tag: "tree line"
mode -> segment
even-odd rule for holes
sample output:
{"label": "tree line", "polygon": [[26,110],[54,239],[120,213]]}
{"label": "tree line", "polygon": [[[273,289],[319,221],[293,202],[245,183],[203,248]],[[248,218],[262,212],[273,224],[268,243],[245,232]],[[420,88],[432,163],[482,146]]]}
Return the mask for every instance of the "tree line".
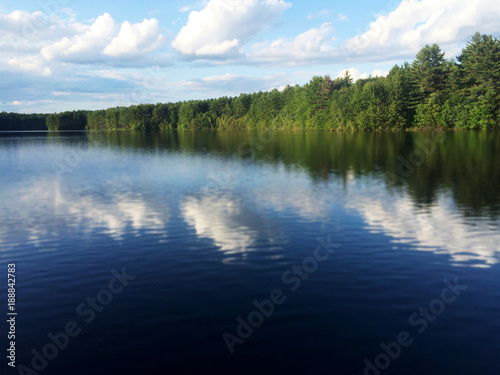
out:
{"label": "tree line", "polygon": [[[354,82],[348,73],[341,77],[332,80],[329,76],[315,76],[305,85],[288,86],[282,91],[275,90],[214,99],[185,101],[173,103],[143,104],[92,111],[74,111],[47,115],[45,119],[47,130],[132,129],[149,130],[240,129],[336,130],[340,131],[371,130],[387,130],[413,128],[447,128],[480,129],[494,128],[500,126],[500,40],[492,36],[475,33],[456,59],[445,60],[443,51],[437,44],[427,45],[419,51],[413,62],[394,66],[386,77],[372,77]],[[5,123],[0,115],[0,131]],[[38,115],[16,115],[21,116],[42,116]]]}
{"label": "tree line", "polygon": [[46,121],[47,115],[43,114],[22,114],[14,113],[0,112],[0,131],[32,130],[47,130]]}

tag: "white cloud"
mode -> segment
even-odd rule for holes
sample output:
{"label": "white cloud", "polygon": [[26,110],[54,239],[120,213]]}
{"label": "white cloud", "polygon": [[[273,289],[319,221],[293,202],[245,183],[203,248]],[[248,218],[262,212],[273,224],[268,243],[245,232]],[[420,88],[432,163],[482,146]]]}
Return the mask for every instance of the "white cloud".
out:
{"label": "white cloud", "polygon": [[[221,6],[233,0],[212,0],[202,12],[192,12],[188,23],[179,34],[172,45],[180,52],[199,58],[214,56],[218,58],[215,63],[220,64],[222,59],[240,64],[251,65],[300,66],[306,65],[341,64],[359,62],[384,62],[393,64],[413,59],[416,53],[426,44],[437,43],[448,53],[447,57],[455,57],[472,34],[477,31],[488,34],[497,34],[500,30],[500,2],[492,0],[478,0],[473,2],[466,0],[405,0],[392,12],[379,16],[370,26],[368,30],[337,45],[332,23],[325,23],[319,27],[303,32],[294,38],[284,37],[274,40],[247,45],[239,35],[253,35],[255,29],[248,29],[234,8],[229,9]],[[335,21],[348,20],[344,13],[338,13]],[[374,70],[372,76],[385,75],[385,71]],[[322,12],[310,15],[309,19],[326,14]],[[257,0],[246,0],[244,4],[257,4]],[[216,11],[216,5],[223,9]],[[253,15],[249,9],[246,15]],[[262,20],[257,20],[255,26]]]}
{"label": "white cloud", "polygon": [[97,58],[116,33],[118,28],[113,19],[107,12],[97,18],[91,26],[88,26],[84,32],[71,38],[65,37],[61,40],[49,46],[43,48],[41,51],[42,56],[48,60],[77,61],[90,61]]}
{"label": "white cloud", "polygon": [[371,74],[366,73],[362,73],[359,69],[352,67],[352,68],[341,70],[335,78],[339,78],[344,77],[346,72],[348,72],[354,82],[360,79],[366,79],[370,77],[384,77],[388,75],[390,71],[386,70],[373,70]]}
{"label": "white cloud", "polygon": [[389,74],[389,70],[386,70],[374,69],[371,75],[373,77],[385,77]]}
{"label": "white cloud", "polygon": [[334,78],[341,78],[345,76],[346,72],[348,72],[353,81],[356,81],[360,79],[365,79],[369,77],[370,76],[366,73],[361,73],[361,71],[359,69],[355,68],[348,68],[350,69],[345,69],[339,72],[337,76]]}
{"label": "white cloud", "polygon": [[274,22],[291,4],[278,0],[211,0],[203,10],[191,12],[187,24],[181,30],[172,43],[172,47],[185,55],[211,57],[238,53],[239,49],[248,42],[250,38],[259,33]]}
{"label": "white cloud", "polygon": [[468,40],[473,33],[479,30],[483,33],[495,33],[499,31],[500,7],[500,2],[493,0],[478,0],[474,1],[466,0],[405,0],[392,12],[387,15],[381,15],[370,26],[366,32],[347,41],[344,46],[352,57],[359,55],[375,60],[395,58],[399,56],[412,56],[426,44],[438,43],[444,49],[451,48]]}
{"label": "white cloud", "polygon": [[349,20],[347,16],[346,15],[342,13],[338,13],[336,21],[347,21]]}
{"label": "white cloud", "polygon": [[159,49],[163,44],[164,39],[157,19],[146,19],[141,23],[137,23],[133,24],[127,21],[120,25],[116,23],[109,13],[104,13],[95,20],[92,25],[87,25],[76,35],[72,37],[66,37],[41,49],[41,54],[45,59],[79,63],[102,61],[108,58],[141,57],[148,53]]}
{"label": "white cloud", "polygon": [[140,23],[132,24],[126,21],[122,25],[118,36],[114,38],[110,44],[106,46],[103,52],[106,55],[117,57],[122,56],[144,54],[156,50],[162,46],[164,38],[161,32],[158,20],[153,18],[149,20],[145,19]]}
{"label": "white cloud", "polygon": [[208,82],[212,82],[231,81],[236,79],[239,77],[235,74],[229,73],[225,73],[227,74],[222,75],[206,77],[202,78],[203,81]]}
{"label": "white cloud", "polygon": [[9,60],[8,63],[10,66],[23,71],[40,75],[45,76],[51,75],[52,72],[50,68],[44,65],[45,61],[38,56],[29,55],[24,57],[14,57]]}
{"label": "white cloud", "polygon": [[38,53],[40,48],[57,40],[63,35],[72,36],[80,29],[81,25],[77,23],[69,25],[56,16],[49,16],[39,11],[31,13],[17,10],[9,14],[0,14],[0,34],[3,36],[0,39],[0,49],[4,52],[17,52]]}
{"label": "white cloud", "polygon": [[315,14],[310,14],[306,17],[308,21],[309,20],[319,17],[324,17],[328,15],[329,13],[330,12],[326,9],[323,9],[323,10]]}
{"label": "white cloud", "polygon": [[[326,22],[320,28],[312,29],[301,34],[293,40],[281,38],[271,42],[256,44],[246,51],[247,63],[262,64],[271,63],[289,66],[311,64],[358,62],[397,62],[403,59],[413,59],[416,53],[426,44],[436,43],[449,53],[448,57],[454,57],[474,32],[479,31],[488,34],[494,34],[500,32],[500,2],[492,0],[478,0],[473,2],[468,0],[405,0],[393,11],[386,15],[381,15],[372,23],[367,31],[346,41],[338,46],[334,46],[333,27]],[[344,14],[338,13],[337,21],[347,19]],[[373,75],[385,75],[384,71],[374,71]]]}
{"label": "white cloud", "polygon": [[253,45],[247,56],[250,60],[259,63],[278,63],[290,66],[298,65],[302,65],[316,61],[321,60],[326,56],[331,55],[334,51],[332,44],[335,40],[333,36],[334,27],[329,23],[324,23],[318,28],[311,29],[299,35],[293,39],[280,38],[269,43],[264,43]]}
{"label": "white cloud", "polygon": [[99,71],[95,73],[91,73],[88,75],[112,79],[125,81],[129,80],[130,76],[131,75],[124,75],[124,74],[117,71],[111,70],[99,70]]}
{"label": "white cloud", "polygon": [[16,106],[24,106],[31,105],[35,103],[35,101],[22,101],[16,100],[9,103],[10,104]]}
{"label": "white cloud", "polygon": [[264,91],[271,92],[275,90],[280,91],[278,92],[282,92],[289,86],[296,86],[296,84],[288,84],[284,85],[281,85],[276,87],[276,86],[271,87]]}
{"label": "white cloud", "polygon": [[175,86],[182,87],[194,87],[199,85],[199,83],[194,81],[186,80],[181,80],[183,81],[178,81],[174,83]]}
{"label": "white cloud", "polygon": [[208,4],[209,0],[202,0],[200,1],[199,1],[194,4],[190,4],[183,6],[177,10],[180,12],[188,12],[192,10],[198,9],[202,9],[203,8]]}

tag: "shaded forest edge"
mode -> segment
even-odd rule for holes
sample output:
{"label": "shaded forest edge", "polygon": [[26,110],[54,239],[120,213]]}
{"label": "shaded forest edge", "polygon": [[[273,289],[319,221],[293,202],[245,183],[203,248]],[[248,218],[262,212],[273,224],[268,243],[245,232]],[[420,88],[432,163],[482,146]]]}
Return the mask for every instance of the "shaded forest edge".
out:
{"label": "shaded forest edge", "polygon": [[361,131],[439,128],[477,129],[499,128],[500,121],[500,40],[493,36],[476,33],[456,59],[445,60],[443,52],[438,45],[428,45],[421,49],[413,62],[394,66],[386,77],[372,77],[354,82],[349,75],[334,79],[316,76],[303,86],[288,86],[282,91],[275,90],[214,99],[185,101],[172,103],[144,104],[90,111],[83,110],[49,114],[34,114],[0,113],[0,130],[113,130],[118,129],[137,130],[256,129]]}

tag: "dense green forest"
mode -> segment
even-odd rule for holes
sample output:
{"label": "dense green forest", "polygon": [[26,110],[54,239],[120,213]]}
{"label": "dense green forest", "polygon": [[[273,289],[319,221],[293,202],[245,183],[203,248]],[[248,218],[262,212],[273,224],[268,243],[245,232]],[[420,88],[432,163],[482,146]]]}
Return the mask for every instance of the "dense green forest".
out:
{"label": "dense green forest", "polygon": [[[302,86],[288,86],[282,91],[275,90],[215,99],[186,101],[174,103],[144,104],[93,111],[75,111],[46,115],[46,126],[49,130],[118,129],[164,130],[171,129],[269,129],[354,131],[359,130],[386,130],[414,128],[447,128],[480,129],[494,128],[500,126],[500,40],[495,37],[476,33],[468,43],[456,60],[445,60],[443,52],[438,45],[426,45],[417,55],[413,62],[393,67],[387,77],[377,77],[359,80],[354,83],[349,74],[332,80],[329,76],[312,78],[309,83]],[[42,118],[42,115],[16,115],[0,113],[0,130],[22,129],[24,122],[20,121],[14,125],[4,119],[10,116]]]}
{"label": "dense green forest", "polygon": [[46,121],[47,115],[41,114],[22,114],[14,113],[0,112],[0,131],[32,130],[47,130]]}

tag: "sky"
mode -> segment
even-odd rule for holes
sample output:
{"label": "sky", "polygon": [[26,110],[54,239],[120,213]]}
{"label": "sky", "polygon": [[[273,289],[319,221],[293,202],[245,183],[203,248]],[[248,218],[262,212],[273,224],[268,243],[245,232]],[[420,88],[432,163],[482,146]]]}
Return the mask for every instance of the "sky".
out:
{"label": "sky", "polygon": [[447,58],[455,58],[475,31],[499,37],[500,31],[500,2],[496,0],[372,0],[368,1],[280,0],[170,0],[135,1],[24,0],[22,1],[0,1],[0,111],[27,113],[47,113],[81,109],[99,109],[143,103],[171,102],[227,96],[283,88],[290,85],[307,83],[314,75],[337,77],[348,71],[354,79],[386,75],[394,65],[412,61],[419,50],[427,44],[437,43],[445,52]]}

